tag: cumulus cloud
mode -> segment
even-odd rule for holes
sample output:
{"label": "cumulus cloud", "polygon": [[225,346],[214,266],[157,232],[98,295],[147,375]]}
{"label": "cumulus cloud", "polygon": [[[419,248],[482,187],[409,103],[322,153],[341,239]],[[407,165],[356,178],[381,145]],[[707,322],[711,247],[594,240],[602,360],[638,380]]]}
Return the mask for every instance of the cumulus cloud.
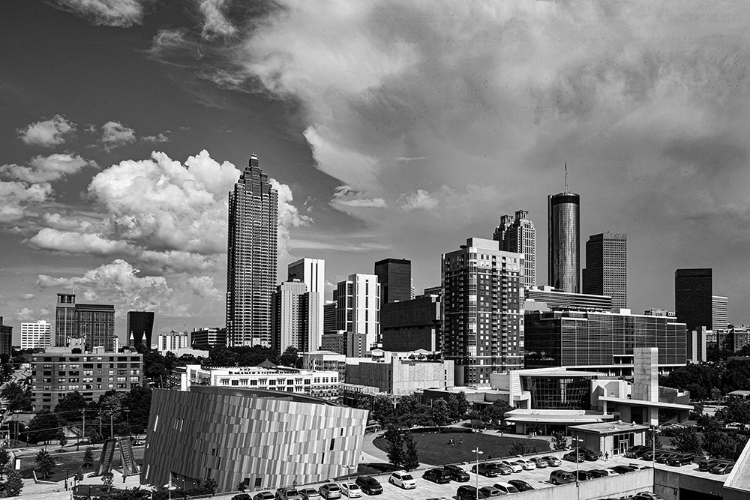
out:
{"label": "cumulus cloud", "polygon": [[76,130],[76,125],[59,114],[50,119],[37,122],[30,124],[24,128],[16,130],[20,138],[25,144],[51,147],[63,144],[66,140]]}
{"label": "cumulus cloud", "polygon": [[299,213],[299,210],[292,204],[293,200],[293,196],[291,188],[287,185],[283,184],[272,178],[269,182],[277,192],[278,202],[279,233],[278,242],[278,246],[280,258],[284,258],[287,254],[287,248],[290,237],[290,228],[297,227],[306,226],[313,222],[312,217]]}
{"label": "cumulus cloud", "polygon": [[410,211],[420,209],[431,210],[437,207],[439,203],[439,201],[431,196],[429,192],[419,189],[415,192],[407,194],[402,196],[400,207],[406,211]]}
{"label": "cumulus cloud", "polygon": [[31,159],[28,166],[21,166],[13,164],[8,164],[0,166],[0,174],[14,179],[30,183],[51,182],[59,179],[67,175],[75,174],[86,166],[96,166],[95,162],[84,159],[78,155],[63,153],[57,153],[47,156],[37,156]]}
{"label": "cumulus cloud", "polygon": [[226,15],[226,11],[229,5],[229,0],[198,0],[198,7],[203,19],[202,36],[209,39],[218,36],[230,36],[235,34],[237,30],[229,20]]}
{"label": "cumulus cloud", "polygon": [[10,182],[0,181],[0,223],[11,223],[19,221],[29,214],[29,210],[35,206],[48,200],[51,196],[53,191],[51,185],[47,183],[43,183],[28,185],[26,183],[14,181]]}
{"label": "cumulus cloud", "polygon": [[147,142],[156,144],[169,142],[171,131],[165,131],[155,135],[145,136],[141,137],[141,142]]}
{"label": "cumulus cloud", "polygon": [[68,231],[63,231],[51,228],[42,228],[39,232],[29,239],[28,243],[32,246],[39,249],[65,252],[78,254],[83,253],[105,256],[120,253],[132,253],[131,247],[127,242],[107,239],[99,234],[84,233]]}
{"label": "cumulus cloud", "polygon": [[19,321],[30,321],[34,319],[34,311],[26,307],[23,308],[16,311],[16,319]]}
{"label": "cumulus cloud", "polygon": [[135,24],[141,24],[143,19],[145,7],[149,0],[56,0],[54,5],[63,10],[71,12],[95,25],[127,28]]}
{"label": "cumulus cloud", "polygon": [[224,294],[216,288],[213,277],[207,276],[193,276],[187,280],[188,288],[196,295],[206,300],[210,300],[215,302],[219,302],[223,299]]}
{"label": "cumulus cloud", "polygon": [[134,143],[136,139],[135,131],[132,129],[118,122],[110,121],[101,126],[102,134],[100,141],[103,147],[108,151],[125,145]]}

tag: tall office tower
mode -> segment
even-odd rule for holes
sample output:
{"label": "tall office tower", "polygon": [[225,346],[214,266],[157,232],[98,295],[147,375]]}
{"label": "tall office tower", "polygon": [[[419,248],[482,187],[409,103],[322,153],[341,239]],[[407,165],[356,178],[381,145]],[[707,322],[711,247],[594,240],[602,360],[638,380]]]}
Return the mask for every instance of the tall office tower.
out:
{"label": "tall office tower", "polygon": [[350,334],[365,335],[364,350],[370,350],[380,340],[379,321],[381,293],[381,286],[378,282],[377,276],[366,274],[354,274],[349,276],[347,280],[338,283],[336,296],[337,302],[337,330],[346,332]]}
{"label": "tall office tower", "polygon": [[76,315],[75,310],[75,294],[65,294],[57,293],[55,333],[55,346],[61,347],[67,346],[68,338],[78,338],[77,327],[75,320]]}
{"label": "tall office tower", "polygon": [[76,323],[78,328],[77,337],[85,339],[86,351],[91,350],[96,347],[103,347],[106,352],[113,352],[117,350],[117,340],[115,334],[115,309],[113,305],[91,304],[76,304]]}
{"label": "tall office tower", "polygon": [[309,344],[309,348],[304,351],[318,349],[321,343],[324,326],[325,272],[325,261],[321,259],[304,258],[288,265],[288,281],[298,280],[305,284],[307,288],[307,293],[311,294],[310,300],[314,301],[317,307],[316,314],[309,314],[309,320],[316,320],[315,322],[308,325],[308,331],[316,338],[311,338]]}
{"label": "tall office tower", "polygon": [[48,348],[52,346],[52,325],[44,320],[33,322],[21,322],[21,349]]}
{"label": "tall office tower", "polygon": [[580,292],[579,280],[580,274],[580,198],[578,194],[569,193],[567,187],[567,173],[564,193],[548,196],[548,284],[559,290],[576,293]]}
{"label": "tall office tower", "polygon": [[695,269],[677,269],[675,273],[675,311],[678,322],[685,323],[688,331],[696,330],[704,325],[709,330],[713,329],[712,322],[712,268],[697,268]]}
{"label": "tall office tower", "polygon": [[3,325],[3,318],[4,317],[0,316],[0,354],[7,354],[8,356],[12,356],[12,326],[7,325]]}
{"label": "tall office tower", "polygon": [[374,272],[381,287],[381,305],[398,301],[410,300],[413,298],[411,276],[411,261],[406,259],[398,259],[388,258],[375,263]]}
{"label": "tall office tower", "polygon": [[143,346],[147,349],[151,349],[152,336],[155,313],[144,311],[129,311],[127,315],[127,337],[129,346],[134,347],[139,344]]}
{"label": "tall office tower", "polygon": [[280,355],[289,347],[295,347],[298,352],[308,352],[320,349],[322,334],[318,335],[322,321],[318,314],[320,309],[319,305],[320,293],[307,291],[307,286],[301,281],[295,280],[280,284],[274,294],[273,301],[273,335],[272,346]]}
{"label": "tall office tower", "polygon": [[723,296],[712,296],[712,329],[715,330],[728,328],[728,298]]}
{"label": "tall office tower", "polygon": [[524,253],[524,288],[528,289],[536,286],[536,231],[533,223],[528,217],[528,211],[522,210],[515,211],[515,217],[508,215],[502,215],[500,219],[500,225],[496,227],[493,237],[494,240],[500,242],[500,249],[507,252],[520,253]]}
{"label": "tall office tower", "polygon": [[335,332],[337,328],[337,319],[336,315],[337,307],[336,298],[334,295],[334,301],[324,304],[324,332]]}
{"label": "tall office tower", "polygon": [[586,244],[586,267],[583,271],[583,294],[606,295],[612,297],[612,305],[613,309],[627,308],[627,235],[607,232],[590,236]]}
{"label": "tall office tower", "polygon": [[229,196],[226,322],[229,346],[253,346],[259,344],[268,348],[271,344],[271,304],[277,277],[278,198],[276,190],[272,188],[267,176],[258,166],[258,158],[253,154]]}
{"label": "tall office tower", "polygon": [[442,255],[441,275],[442,281],[442,314],[443,358],[455,361],[455,382],[457,386],[490,384],[490,373],[523,368],[524,331],[523,320],[523,254],[500,251],[498,241],[475,238],[470,238],[459,250]]}

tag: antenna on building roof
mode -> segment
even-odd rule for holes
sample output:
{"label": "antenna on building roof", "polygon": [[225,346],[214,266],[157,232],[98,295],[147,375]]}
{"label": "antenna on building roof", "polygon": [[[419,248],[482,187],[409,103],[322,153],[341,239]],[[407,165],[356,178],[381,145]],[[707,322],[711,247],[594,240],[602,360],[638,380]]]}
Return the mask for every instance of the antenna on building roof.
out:
{"label": "antenna on building roof", "polygon": [[565,188],[564,192],[566,193],[570,192],[568,190],[568,177],[567,162],[565,162]]}

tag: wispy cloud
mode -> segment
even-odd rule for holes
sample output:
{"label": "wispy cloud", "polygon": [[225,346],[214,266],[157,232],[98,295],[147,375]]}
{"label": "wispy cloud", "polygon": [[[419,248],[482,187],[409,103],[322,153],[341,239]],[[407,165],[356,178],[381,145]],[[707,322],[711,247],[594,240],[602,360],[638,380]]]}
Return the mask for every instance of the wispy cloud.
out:
{"label": "wispy cloud", "polygon": [[134,143],[136,140],[136,135],[134,130],[118,122],[111,121],[106,123],[101,127],[102,133],[100,141],[105,150],[109,151],[111,150],[125,145]]}
{"label": "wispy cloud", "polygon": [[142,23],[145,11],[145,5],[149,4],[150,0],[56,0],[52,3],[62,10],[70,12],[96,25],[127,28],[133,25]]}

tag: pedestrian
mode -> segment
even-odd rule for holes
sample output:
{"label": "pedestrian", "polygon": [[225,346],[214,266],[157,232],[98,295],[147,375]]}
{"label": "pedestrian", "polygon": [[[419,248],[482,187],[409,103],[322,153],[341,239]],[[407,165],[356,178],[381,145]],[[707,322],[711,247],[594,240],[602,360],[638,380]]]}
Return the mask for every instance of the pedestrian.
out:
{"label": "pedestrian", "polygon": [[463,444],[463,437],[460,438],[460,443],[458,444]]}
{"label": "pedestrian", "polygon": [[605,462],[608,461],[609,456],[608,452],[605,452],[604,456],[605,458]]}
{"label": "pedestrian", "polygon": [[599,459],[601,460],[603,459],[603,455],[601,451],[599,453]]}

